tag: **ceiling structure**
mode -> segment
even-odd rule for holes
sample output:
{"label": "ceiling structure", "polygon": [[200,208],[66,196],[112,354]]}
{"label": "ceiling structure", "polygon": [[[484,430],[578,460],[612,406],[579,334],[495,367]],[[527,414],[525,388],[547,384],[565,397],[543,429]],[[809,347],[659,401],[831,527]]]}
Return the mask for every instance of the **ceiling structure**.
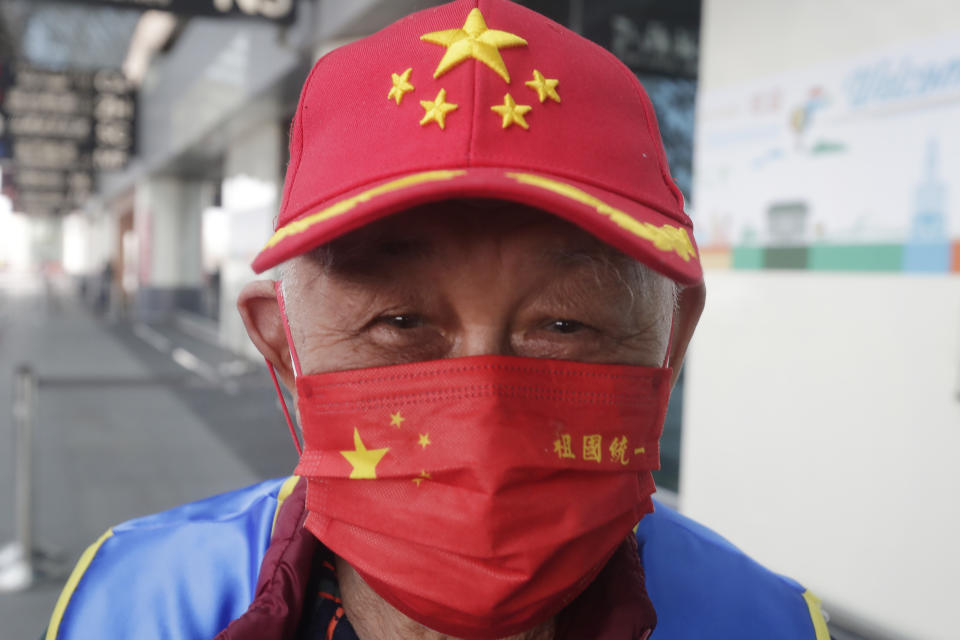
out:
{"label": "ceiling structure", "polygon": [[32,0],[4,0],[0,5],[0,37],[5,41],[0,44],[0,55],[9,56],[37,67],[53,70],[83,70],[120,69],[126,56],[130,40],[142,12],[105,7],[94,7],[54,2],[36,2]]}
{"label": "ceiling structure", "polygon": [[0,5],[0,167],[3,171],[2,190],[18,210],[34,214],[65,213],[85,204],[96,189],[100,172],[121,170],[128,165],[135,143],[136,97],[122,70],[143,15],[144,11],[44,0],[1,0]]}

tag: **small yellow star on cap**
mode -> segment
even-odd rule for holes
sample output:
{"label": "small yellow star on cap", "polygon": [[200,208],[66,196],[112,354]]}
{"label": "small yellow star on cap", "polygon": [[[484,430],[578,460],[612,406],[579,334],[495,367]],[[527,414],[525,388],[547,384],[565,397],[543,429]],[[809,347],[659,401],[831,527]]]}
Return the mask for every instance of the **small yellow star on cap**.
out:
{"label": "small yellow star on cap", "polygon": [[503,31],[488,29],[480,8],[474,8],[470,12],[462,28],[432,32],[421,36],[421,40],[448,47],[434,74],[435,79],[466,60],[471,58],[481,61],[498,74],[506,83],[510,84],[510,75],[498,49],[503,48],[527,46],[526,40],[514,34]]}
{"label": "small yellow star on cap", "polygon": [[419,439],[418,444],[424,449],[432,443],[429,438],[429,434],[419,434]]}
{"label": "small yellow star on cap", "polygon": [[555,79],[545,78],[541,72],[535,69],[533,72],[534,79],[525,83],[525,85],[536,91],[540,102],[543,103],[548,97],[556,102],[562,102],[556,90],[559,80]]}
{"label": "small yellow star on cap", "polygon": [[431,122],[436,122],[442,130],[445,128],[445,118],[448,113],[457,109],[459,105],[446,102],[446,89],[441,89],[434,101],[424,100],[420,101],[421,105],[425,110],[425,114],[419,125],[423,126]]}
{"label": "small yellow star on cap", "polygon": [[518,105],[508,92],[504,98],[504,105],[493,105],[490,109],[502,116],[502,128],[506,129],[514,124],[518,124],[525,129],[530,129],[523,116],[533,108],[528,105]]}
{"label": "small yellow star on cap", "polygon": [[354,440],[355,450],[339,451],[343,455],[353,467],[349,479],[376,479],[376,467],[383,457],[389,450],[388,448],[378,449],[367,449],[361,439],[357,428],[354,429]]}
{"label": "small yellow star on cap", "polygon": [[419,487],[423,481],[423,480],[427,479],[431,479],[431,474],[422,469],[420,476],[411,480]]}
{"label": "small yellow star on cap", "polygon": [[401,74],[392,73],[392,78],[393,86],[388,94],[388,99],[394,99],[399,106],[406,93],[414,90],[415,88],[409,81],[413,68],[409,68]]}

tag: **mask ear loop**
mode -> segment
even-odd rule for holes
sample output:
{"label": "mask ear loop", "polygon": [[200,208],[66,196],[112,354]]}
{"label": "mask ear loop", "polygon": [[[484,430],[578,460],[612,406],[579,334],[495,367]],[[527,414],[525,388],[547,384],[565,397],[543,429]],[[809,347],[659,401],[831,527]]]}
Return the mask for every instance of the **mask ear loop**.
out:
{"label": "mask ear loop", "polygon": [[302,455],[302,446],[300,442],[284,399],[274,367],[268,360],[267,365],[270,374],[286,421],[289,428],[290,434],[294,442],[298,455]]}
{"label": "mask ear loop", "polygon": [[676,309],[674,309],[671,319],[671,325],[667,348],[663,363],[661,368],[668,368],[671,354],[675,328],[676,315],[677,315]]}
{"label": "mask ear loop", "polygon": [[[294,345],[286,312],[282,288],[280,282],[275,282],[274,285],[283,324],[289,347],[295,378],[301,374],[300,366]],[[271,362],[265,359],[270,374],[286,421],[299,456],[302,455],[302,446],[290,415],[274,368]]]}
{"label": "mask ear loop", "polygon": [[280,282],[276,281],[274,285],[285,333],[289,348],[295,377],[299,377],[302,373],[298,356],[295,348],[290,326],[285,306],[285,301],[282,286]]}

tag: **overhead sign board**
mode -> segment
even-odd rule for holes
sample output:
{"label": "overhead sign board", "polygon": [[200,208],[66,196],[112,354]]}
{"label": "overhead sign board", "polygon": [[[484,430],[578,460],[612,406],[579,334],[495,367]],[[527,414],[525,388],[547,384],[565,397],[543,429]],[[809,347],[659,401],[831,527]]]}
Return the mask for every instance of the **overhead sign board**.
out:
{"label": "overhead sign board", "polygon": [[135,96],[122,73],[114,70],[94,72],[58,72],[39,69],[24,65],[15,65],[7,72],[0,100],[0,120],[3,132],[2,154],[13,159],[11,171],[18,207],[49,211],[75,207],[92,193],[94,172],[104,170],[124,169],[134,149],[136,105]]}
{"label": "overhead sign board", "polygon": [[85,4],[147,10],[160,10],[183,15],[224,17],[231,16],[241,16],[266,19],[282,23],[292,23],[296,17],[296,0],[69,0],[75,4]]}
{"label": "overhead sign board", "polygon": [[701,11],[699,0],[675,0],[668,2],[638,2],[634,0],[603,0],[589,4],[591,9],[583,11],[582,22],[583,35],[609,49],[636,73],[665,75],[672,77],[697,78],[699,56],[699,28]]}

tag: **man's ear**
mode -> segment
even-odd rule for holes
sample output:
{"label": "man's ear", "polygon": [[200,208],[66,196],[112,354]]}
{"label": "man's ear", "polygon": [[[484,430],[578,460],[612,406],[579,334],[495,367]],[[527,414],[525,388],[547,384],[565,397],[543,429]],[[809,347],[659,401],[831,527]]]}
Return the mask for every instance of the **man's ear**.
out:
{"label": "man's ear", "polygon": [[678,307],[675,318],[673,341],[668,365],[673,369],[671,387],[675,384],[680,372],[688,345],[693,335],[704,307],[706,294],[705,286],[702,282],[696,285],[684,287],[679,294]]}
{"label": "man's ear", "polygon": [[279,378],[296,399],[295,380],[292,367],[290,352],[279,304],[276,294],[274,281],[258,280],[245,285],[239,294],[237,306],[248,335],[255,346],[268,362],[272,364]]}

